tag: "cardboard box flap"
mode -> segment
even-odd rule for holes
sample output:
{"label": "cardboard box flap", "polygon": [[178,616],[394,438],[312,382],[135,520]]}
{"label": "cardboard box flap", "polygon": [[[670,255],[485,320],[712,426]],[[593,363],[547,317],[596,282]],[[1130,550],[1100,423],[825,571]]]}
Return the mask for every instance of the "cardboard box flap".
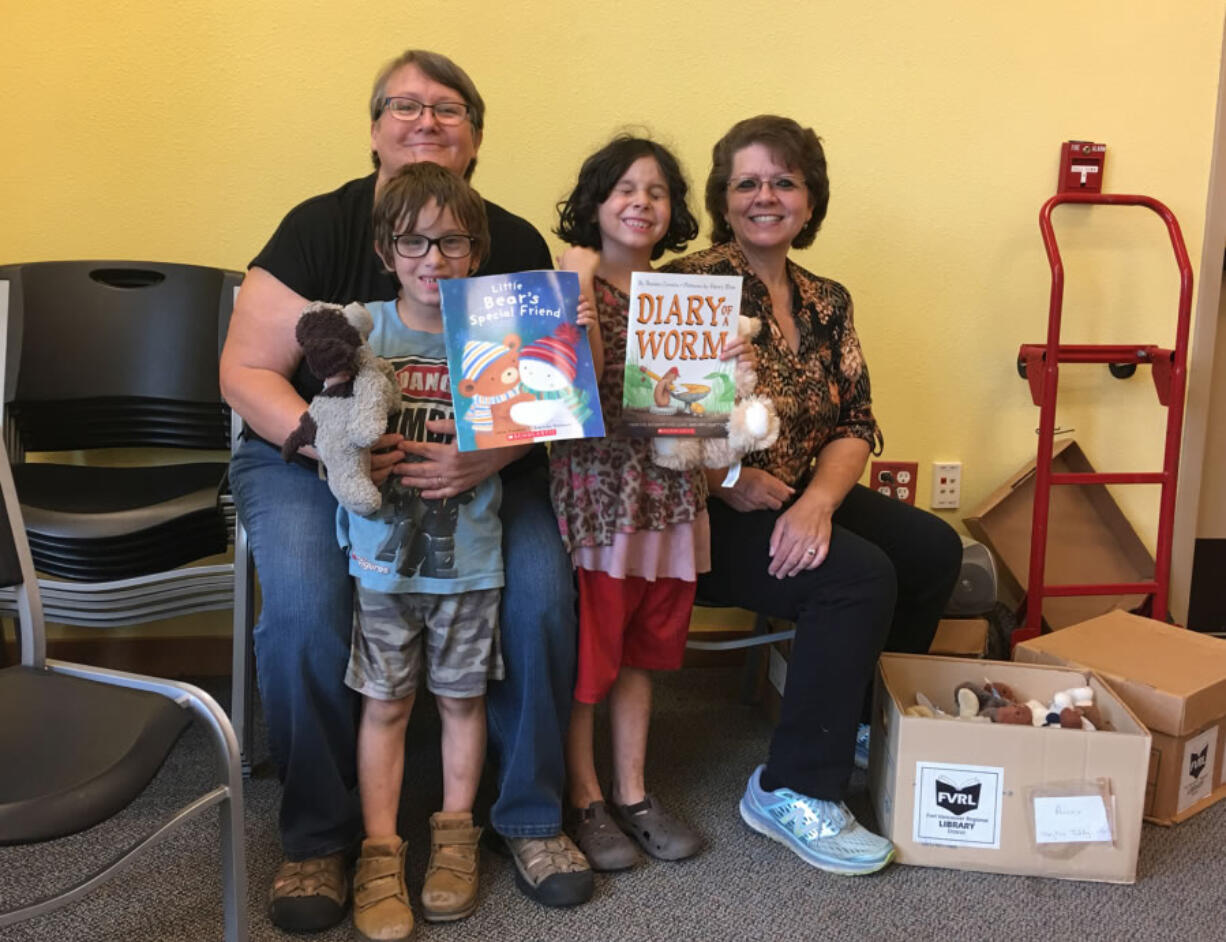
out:
{"label": "cardboard box flap", "polygon": [[936,633],[929,647],[929,654],[948,655],[981,658],[987,650],[988,642],[989,624],[986,618],[941,619],[938,625]]}
{"label": "cardboard box flap", "polygon": [[[1105,583],[1133,582],[1154,578],[1154,560],[1104,485],[1053,486],[1051,490],[1045,578],[1048,584]],[[1036,465],[1031,460],[963,520],[972,536],[989,547],[997,560],[1002,601],[1015,606],[1024,598],[1028,580]],[[1144,595],[1047,598],[1044,602],[1044,617],[1053,628],[1062,628],[1117,608],[1131,609],[1141,605]],[[1094,470],[1075,441],[1065,440],[1055,444],[1052,465],[1054,471],[1085,472]]]}
{"label": "cardboard box flap", "polygon": [[1195,731],[1226,714],[1226,641],[1120,611],[1114,611],[1063,630],[1026,641],[1015,649],[1014,658],[1023,662],[1073,665],[1092,669],[1102,674],[1149,728],[1178,737]]}

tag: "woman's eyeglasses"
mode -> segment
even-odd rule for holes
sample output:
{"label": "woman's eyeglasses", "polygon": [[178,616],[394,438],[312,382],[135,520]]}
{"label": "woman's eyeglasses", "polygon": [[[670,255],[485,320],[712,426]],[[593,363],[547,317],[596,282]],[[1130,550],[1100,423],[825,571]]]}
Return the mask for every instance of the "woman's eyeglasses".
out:
{"label": "woman's eyeglasses", "polygon": [[728,190],[736,194],[745,196],[756,195],[764,185],[769,185],[775,193],[792,193],[805,187],[804,179],[788,175],[780,175],[774,177],[764,178],[745,176],[730,179],[727,185]]}
{"label": "woman's eyeglasses", "polygon": [[396,118],[405,121],[416,121],[426,109],[432,111],[435,120],[444,125],[458,125],[464,121],[468,112],[468,107],[464,102],[444,101],[429,105],[408,97],[386,97],[383,102],[383,109]]}

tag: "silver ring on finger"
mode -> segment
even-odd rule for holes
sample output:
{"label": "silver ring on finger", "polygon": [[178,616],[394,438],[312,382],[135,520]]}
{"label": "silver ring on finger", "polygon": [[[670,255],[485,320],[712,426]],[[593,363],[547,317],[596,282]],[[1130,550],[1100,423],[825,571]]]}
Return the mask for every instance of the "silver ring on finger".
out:
{"label": "silver ring on finger", "polygon": [[804,554],[806,557],[810,558],[814,557],[817,553],[817,547],[809,547]]}

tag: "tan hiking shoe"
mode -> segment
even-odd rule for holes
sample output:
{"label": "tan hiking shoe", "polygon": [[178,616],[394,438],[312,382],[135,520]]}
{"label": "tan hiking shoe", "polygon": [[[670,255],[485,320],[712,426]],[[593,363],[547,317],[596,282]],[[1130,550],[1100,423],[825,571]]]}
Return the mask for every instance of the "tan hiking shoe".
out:
{"label": "tan hiking shoe", "polygon": [[582,904],[590,900],[594,890],[593,874],[586,857],[568,836],[562,833],[552,837],[505,837],[505,842],[511,853],[516,869],[516,881],[521,890],[531,898],[547,906],[564,907]]}
{"label": "tan hiking shoe", "polygon": [[483,830],[473,824],[472,814],[465,812],[456,813],[440,812],[431,816],[431,852],[422,893],[423,915],[428,922],[446,922],[461,919],[472,913],[476,906],[478,889],[478,842]]}
{"label": "tan hiking shoe", "polygon": [[343,918],[348,897],[348,884],[344,853],[335,854],[298,861],[284,861],[276,872],[269,896],[269,916],[274,925],[289,932],[310,932],[324,930],[336,924]]}
{"label": "tan hiking shoe", "polygon": [[358,934],[371,942],[398,942],[409,937],[415,925],[406,887],[404,871],[406,844],[398,837],[384,839],[367,839],[363,841],[354,876],[353,922]]}

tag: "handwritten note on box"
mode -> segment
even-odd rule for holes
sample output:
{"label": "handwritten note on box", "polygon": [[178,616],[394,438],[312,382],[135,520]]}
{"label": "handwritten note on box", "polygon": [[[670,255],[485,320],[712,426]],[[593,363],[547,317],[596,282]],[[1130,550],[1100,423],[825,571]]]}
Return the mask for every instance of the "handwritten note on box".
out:
{"label": "handwritten note on box", "polygon": [[1103,799],[1100,795],[1083,796],[1035,797],[1034,802],[1036,843],[1110,843],[1112,839],[1111,829]]}

